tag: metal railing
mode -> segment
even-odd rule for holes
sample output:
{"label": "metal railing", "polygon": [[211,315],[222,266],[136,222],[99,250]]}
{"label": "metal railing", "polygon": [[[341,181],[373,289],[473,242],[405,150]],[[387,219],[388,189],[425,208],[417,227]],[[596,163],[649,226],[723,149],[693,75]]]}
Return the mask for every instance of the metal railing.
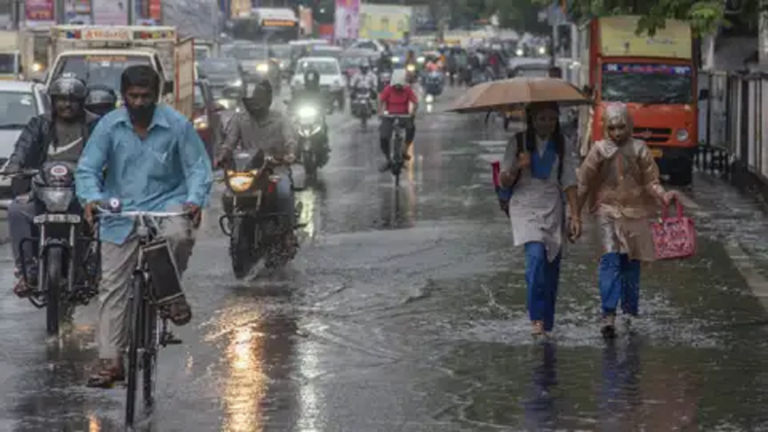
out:
{"label": "metal railing", "polygon": [[700,171],[729,178],[736,183],[748,181],[768,179],[768,135],[763,133],[764,113],[768,112],[768,74],[755,74],[712,72],[702,72],[699,76],[699,88],[707,91],[706,98],[699,98],[699,145],[695,161],[696,168]]}

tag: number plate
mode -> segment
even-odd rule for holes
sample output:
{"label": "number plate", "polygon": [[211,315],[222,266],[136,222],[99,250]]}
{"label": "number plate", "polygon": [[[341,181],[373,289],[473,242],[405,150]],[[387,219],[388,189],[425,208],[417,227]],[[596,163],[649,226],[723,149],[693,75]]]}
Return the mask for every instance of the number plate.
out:
{"label": "number plate", "polygon": [[651,148],[650,151],[652,155],[655,159],[659,159],[663,157],[663,151],[660,149],[655,149]]}
{"label": "number plate", "polygon": [[80,215],[64,214],[44,214],[35,216],[33,220],[35,224],[54,223],[68,223],[75,224],[80,223],[81,219]]}

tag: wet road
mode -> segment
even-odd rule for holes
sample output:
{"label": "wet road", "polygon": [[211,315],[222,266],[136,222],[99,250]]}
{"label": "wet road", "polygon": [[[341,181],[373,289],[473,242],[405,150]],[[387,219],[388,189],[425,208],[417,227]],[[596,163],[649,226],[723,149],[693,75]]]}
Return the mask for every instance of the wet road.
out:
{"label": "wet road", "polygon": [[[424,115],[419,119],[414,161],[400,189],[394,189],[391,175],[376,172],[380,161],[375,124],[366,131],[348,117],[336,114],[330,119],[333,154],[319,181],[298,196],[304,204],[303,248],[294,263],[282,274],[239,282],[231,276],[225,242],[216,225],[219,208],[210,210],[184,283],[195,314],[192,323],[176,332],[186,343],[164,350],[160,356],[157,410],[144,429],[158,431],[387,431],[584,430],[618,431],[725,430],[768,431],[768,346],[762,326],[767,315],[732,261],[727,244],[739,243],[758,262],[766,255],[757,242],[767,230],[757,206],[720,184],[700,179],[688,199],[702,230],[697,258],[681,263],[655,263],[645,268],[641,318],[611,346],[599,339],[596,279],[597,241],[590,226],[582,242],[572,247],[564,265],[555,342],[534,345],[528,336],[522,254],[511,248],[508,222],[503,219],[490,188],[489,162],[501,157],[503,132],[485,127],[481,119],[443,114]],[[101,391],[84,388],[85,369],[94,359],[95,307],[82,308],[61,342],[45,339],[43,313],[9,295],[0,300],[0,383],[0,431],[121,431],[124,390]],[[2,283],[10,289],[12,281],[9,251],[2,251]]]}

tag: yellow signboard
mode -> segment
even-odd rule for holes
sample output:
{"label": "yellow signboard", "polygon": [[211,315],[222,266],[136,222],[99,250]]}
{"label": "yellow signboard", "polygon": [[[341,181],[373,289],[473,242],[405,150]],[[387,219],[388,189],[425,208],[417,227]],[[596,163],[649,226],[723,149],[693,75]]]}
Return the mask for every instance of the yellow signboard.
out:
{"label": "yellow signboard", "polygon": [[266,19],[261,22],[262,27],[294,27],[298,24],[295,21],[270,19]]}
{"label": "yellow signboard", "polygon": [[362,39],[372,39],[399,40],[404,38],[405,34],[410,32],[410,22],[412,14],[412,8],[405,6],[396,6],[362,3],[360,11],[360,20],[359,37]]}
{"label": "yellow signboard", "polygon": [[617,16],[599,18],[599,30],[602,55],[610,57],[651,57],[685,59],[692,59],[692,35],[690,27],[686,22],[667,18],[665,28],[659,28],[653,37],[649,37],[646,32],[638,36],[635,32],[637,28],[639,17],[633,16]]}

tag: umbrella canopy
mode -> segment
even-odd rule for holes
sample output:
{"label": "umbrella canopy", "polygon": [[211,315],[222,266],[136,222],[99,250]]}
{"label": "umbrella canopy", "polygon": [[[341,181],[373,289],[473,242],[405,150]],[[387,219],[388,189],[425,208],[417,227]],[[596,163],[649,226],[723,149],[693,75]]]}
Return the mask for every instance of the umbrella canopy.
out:
{"label": "umbrella canopy", "polygon": [[574,86],[568,82],[561,79],[533,77],[521,77],[504,80],[488,82],[472,87],[452,104],[448,111],[463,113],[482,112],[497,109],[504,109],[516,104],[526,104],[538,102],[555,102],[565,104],[572,104],[587,103],[588,99]]}

